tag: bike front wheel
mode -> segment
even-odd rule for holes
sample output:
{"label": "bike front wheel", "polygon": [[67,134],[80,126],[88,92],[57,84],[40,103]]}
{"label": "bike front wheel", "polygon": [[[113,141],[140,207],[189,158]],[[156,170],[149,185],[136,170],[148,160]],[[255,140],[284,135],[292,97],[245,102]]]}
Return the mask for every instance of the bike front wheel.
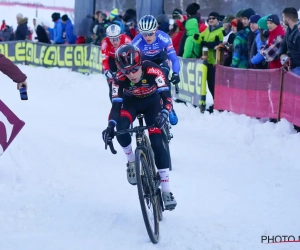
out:
{"label": "bike front wheel", "polygon": [[136,174],[137,182],[137,186],[139,198],[140,203],[144,221],[149,237],[152,243],[156,244],[159,240],[159,223],[158,204],[159,206],[155,191],[154,180],[153,176],[149,170],[148,165],[147,156],[143,150],[137,149],[135,153]]}

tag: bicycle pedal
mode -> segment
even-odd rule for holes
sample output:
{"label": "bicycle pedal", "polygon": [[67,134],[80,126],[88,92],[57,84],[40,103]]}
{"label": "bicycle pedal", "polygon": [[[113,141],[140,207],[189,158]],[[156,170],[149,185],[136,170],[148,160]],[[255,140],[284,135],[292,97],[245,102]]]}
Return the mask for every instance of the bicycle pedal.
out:
{"label": "bicycle pedal", "polygon": [[173,211],[175,209],[176,205],[170,205],[164,208],[164,209],[169,211]]}

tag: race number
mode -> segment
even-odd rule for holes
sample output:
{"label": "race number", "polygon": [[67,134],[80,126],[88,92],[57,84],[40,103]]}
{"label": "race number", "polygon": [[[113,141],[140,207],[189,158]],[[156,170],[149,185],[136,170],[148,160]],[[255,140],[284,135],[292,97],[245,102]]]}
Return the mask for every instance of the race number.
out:
{"label": "race number", "polygon": [[162,76],[159,76],[155,78],[155,82],[156,82],[158,87],[162,87],[166,85],[165,81]]}

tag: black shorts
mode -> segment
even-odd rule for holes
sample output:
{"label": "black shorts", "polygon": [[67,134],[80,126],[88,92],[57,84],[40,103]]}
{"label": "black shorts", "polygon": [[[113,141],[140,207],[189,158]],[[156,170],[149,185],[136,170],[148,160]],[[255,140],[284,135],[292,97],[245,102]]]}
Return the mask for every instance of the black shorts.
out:
{"label": "black shorts", "polygon": [[[144,115],[146,125],[151,125],[155,124],[156,119],[159,113],[162,109],[161,103],[161,99],[160,94],[156,93],[152,95],[144,98],[131,97],[125,96],[123,99],[123,106],[121,110],[121,115],[119,120],[117,123],[117,130],[121,130],[128,129],[131,123],[136,119],[137,115],[142,114]],[[150,142],[155,156],[155,162],[158,169],[164,169],[169,167],[169,158],[166,150],[163,145],[162,131],[157,128],[148,130]],[[131,137],[129,133],[128,134],[118,135],[117,139],[119,143],[122,147],[127,147],[131,142]]]}

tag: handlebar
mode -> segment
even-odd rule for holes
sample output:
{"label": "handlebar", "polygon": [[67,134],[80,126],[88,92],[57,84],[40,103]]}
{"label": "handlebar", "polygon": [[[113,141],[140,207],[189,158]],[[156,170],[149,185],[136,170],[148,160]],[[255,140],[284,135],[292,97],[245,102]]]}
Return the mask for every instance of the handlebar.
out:
{"label": "handlebar", "polygon": [[[115,136],[128,133],[136,133],[140,131],[143,131],[149,129],[154,128],[157,126],[155,125],[149,125],[147,126],[137,126],[133,128],[129,129],[122,130],[118,131],[115,131],[114,134]],[[109,146],[110,150],[113,154],[117,154],[117,152],[114,148],[112,140],[106,140],[105,143],[105,150],[107,150],[107,146]]]}

